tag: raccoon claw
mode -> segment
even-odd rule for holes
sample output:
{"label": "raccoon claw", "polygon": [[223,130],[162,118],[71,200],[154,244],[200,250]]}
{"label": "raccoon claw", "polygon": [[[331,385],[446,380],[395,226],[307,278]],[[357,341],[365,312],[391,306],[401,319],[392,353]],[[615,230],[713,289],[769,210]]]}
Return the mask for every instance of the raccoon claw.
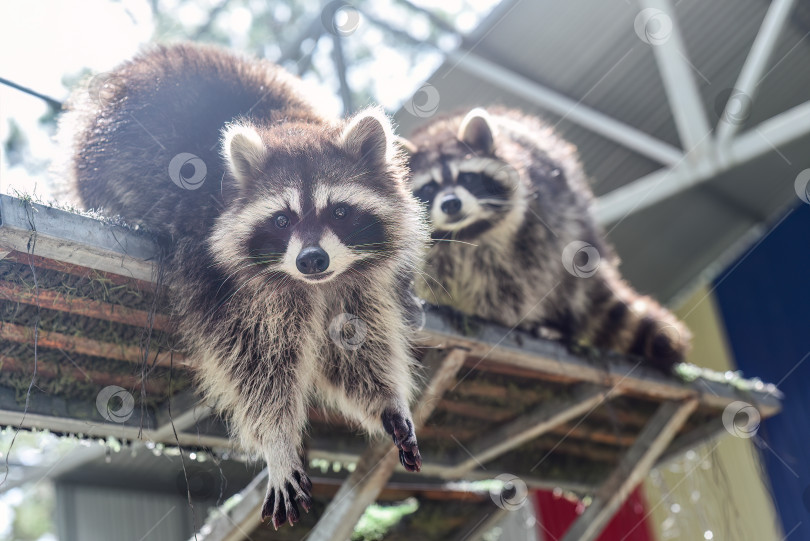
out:
{"label": "raccoon claw", "polygon": [[391,436],[394,443],[399,450],[399,456],[400,462],[405,469],[410,472],[419,472],[421,469],[422,461],[413,427],[412,421],[401,414],[387,409],[382,415],[383,425],[387,433]]}
{"label": "raccoon claw", "polygon": [[271,517],[275,531],[287,521],[292,527],[299,519],[298,503],[307,513],[311,509],[312,501],[310,493],[312,486],[310,479],[303,471],[295,471],[282,487],[269,486],[262,509],[261,516],[262,522]]}

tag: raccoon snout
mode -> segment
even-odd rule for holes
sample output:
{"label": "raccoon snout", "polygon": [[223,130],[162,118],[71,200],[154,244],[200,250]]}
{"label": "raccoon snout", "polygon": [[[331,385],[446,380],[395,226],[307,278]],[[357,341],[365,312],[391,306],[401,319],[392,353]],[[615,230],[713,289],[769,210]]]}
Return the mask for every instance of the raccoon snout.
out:
{"label": "raccoon snout", "polygon": [[318,246],[303,248],[296,259],[296,266],[299,271],[304,274],[315,274],[323,272],[329,267],[330,260],[328,253]]}
{"label": "raccoon snout", "polygon": [[457,195],[453,194],[448,194],[441,200],[440,207],[443,212],[448,215],[454,215],[458,213],[461,209],[462,205],[462,201]]}

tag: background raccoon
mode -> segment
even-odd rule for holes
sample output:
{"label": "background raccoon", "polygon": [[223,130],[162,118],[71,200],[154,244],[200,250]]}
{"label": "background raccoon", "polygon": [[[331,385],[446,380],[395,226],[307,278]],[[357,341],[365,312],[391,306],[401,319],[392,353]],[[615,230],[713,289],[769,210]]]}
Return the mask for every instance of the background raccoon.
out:
{"label": "background raccoon", "polygon": [[308,511],[311,485],[299,456],[308,403],[317,389],[317,397],[370,430],[384,429],[393,437],[405,469],[416,472],[422,466],[408,404],[413,387],[412,366],[405,316],[407,288],[428,237],[418,204],[406,187],[403,161],[394,150],[389,120],[378,110],[363,111],[345,123],[323,117],[303,96],[299,81],[270,63],[245,60],[214,48],[180,45],[149,51],[111,71],[102,88],[77,93],[61,126],[74,151],[70,168],[76,190],[86,208],[100,208],[164,236],[169,282],[179,331],[195,363],[200,387],[226,416],[243,448],[266,458],[270,480],[261,518],[272,517],[274,526],[299,520],[298,502]]}
{"label": "background raccoon", "polygon": [[650,298],[641,296],[622,281],[617,270],[618,262],[589,211],[592,195],[573,147],[560,139],[537,119],[504,109],[475,109],[467,114],[439,119],[418,130],[404,146],[411,152],[412,191],[427,206],[435,241],[428,254],[425,271],[428,278],[417,280],[417,293],[426,300],[511,327],[521,327],[546,337],[585,342],[624,353],[640,355],[663,369],[682,359],[690,341],[689,332],[673,315]]}

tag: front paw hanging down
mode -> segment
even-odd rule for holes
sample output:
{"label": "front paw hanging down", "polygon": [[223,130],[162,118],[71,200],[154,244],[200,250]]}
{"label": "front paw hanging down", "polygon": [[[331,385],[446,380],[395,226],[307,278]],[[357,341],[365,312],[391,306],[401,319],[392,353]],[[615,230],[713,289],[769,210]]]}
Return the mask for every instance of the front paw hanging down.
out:
{"label": "front paw hanging down", "polygon": [[386,431],[392,438],[399,451],[400,462],[407,471],[414,472],[418,472],[421,470],[422,460],[420,455],[412,421],[407,417],[396,411],[390,409],[383,411],[382,418],[383,426]]}
{"label": "front paw hanging down", "polygon": [[312,503],[310,492],[312,487],[311,481],[303,470],[295,470],[291,475],[275,486],[272,482],[268,488],[261,514],[262,522],[271,516],[273,525],[276,530],[287,521],[291,526],[299,520],[300,516],[297,503],[301,504],[306,513],[310,510]]}

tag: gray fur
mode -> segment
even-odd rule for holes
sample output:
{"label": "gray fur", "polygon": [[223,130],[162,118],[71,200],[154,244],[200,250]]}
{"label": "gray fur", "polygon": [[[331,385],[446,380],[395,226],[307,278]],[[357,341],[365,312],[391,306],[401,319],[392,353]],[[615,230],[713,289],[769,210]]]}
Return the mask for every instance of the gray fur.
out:
{"label": "gray fur", "polygon": [[[83,203],[145,226],[162,238],[178,330],[194,362],[200,389],[225,417],[242,448],[267,460],[270,482],[261,518],[271,517],[274,525],[298,521],[298,504],[309,510],[311,486],[300,456],[308,407],[313,400],[324,401],[372,432],[384,429],[393,437],[406,470],[419,471],[421,462],[409,410],[414,385],[406,287],[421,259],[427,233],[418,205],[406,187],[403,158],[393,150],[389,120],[377,110],[363,111],[346,123],[327,118],[300,95],[300,82],[269,63],[242,59],[215,48],[182,45],[153,49],[111,72],[120,87],[110,99],[94,100],[84,90],[77,93],[61,127],[73,150],[69,173]],[[176,152],[192,152],[206,163],[208,175],[201,188],[187,191],[171,182],[167,170]],[[322,247],[331,258],[327,271],[313,276],[295,269],[297,253],[309,244]],[[352,314],[363,335],[357,340],[339,325],[341,314]],[[349,207],[353,221],[336,223],[335,206]],[[376,236],[356,245],[352,239],[373,230]],[[287,230],[275,225],[279,214],[288,217]]]}
{"label": "gray fur", "polygon": [[[584,342],[623,353],[643,356],[647,362],[665,369],[683,358],[690,340],[689,332],[674,316],[651,299],[637,293],[619,277],[617,260],[590,212],[592,195],[574,148],[554,134],[553,130],[537,119],[509,110],[494,108],[438,119],[417,131],[405,147],[409,148],[413,190],[425,199],[436,239],[428,254],[423,277],[417,280],[416,292],[431,303],[450,306],[466,314],[570,342]],[[480,172],[499,181],[482,191],[461,176],[465,172]],[[441,209],[442,201],[460,193],[461,212],[450,217]],[[435,180],[435,196],[431,199],[421,190]],[[599,255],[587,262],[585,254]],[[596,269],[588,265],[599,261]]]}

